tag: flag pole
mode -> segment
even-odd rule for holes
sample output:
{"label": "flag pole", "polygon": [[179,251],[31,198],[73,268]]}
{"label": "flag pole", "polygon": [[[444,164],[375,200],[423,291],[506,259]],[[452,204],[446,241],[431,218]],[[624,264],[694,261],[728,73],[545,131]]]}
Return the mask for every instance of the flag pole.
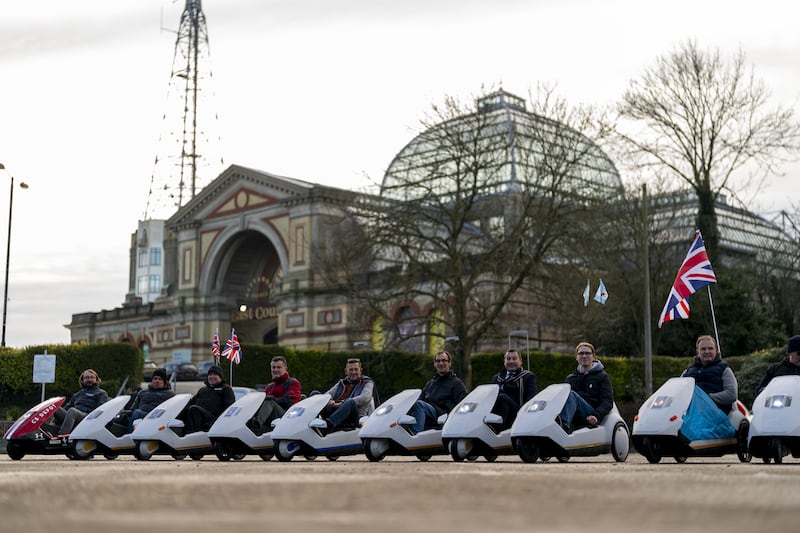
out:
{"label": "flag pole", "polygon": [[718,331],[713,302],[710,285],[707,286],[710,307],[714,331],[717,346],[717,350],[721,355],[722,352],[719,340],[719,336]]}
{"label": "flag pole", "polygon": [[642,221],[642,231],[643,235],[642,244],[642,252],[644,272],[644,291],[643,295],[644,327],[644,347],[645,369],[645,385],[648,396],[652,394],[653,390],[652,363],[652,342],[650,290],[649,247],[649,230],[647,218],[647,204],[648,200],[646,183],[642,183],[642,209],[641,213]]}
{"label": "flag pole", "polygon": [[584,338],[589,338],[588,324],[589,326],[589,300],[591,292],[590,289],[590,281],[591,280],[587,279],[587,283],[583,295],[585,311],[584,316]]}
{"label": "flag pole", "polygon": [[232,386],[233,386],[233,358],[231,358],[229,362],[230,362],[230,369],[229,373],[230,381],[229,385]]}

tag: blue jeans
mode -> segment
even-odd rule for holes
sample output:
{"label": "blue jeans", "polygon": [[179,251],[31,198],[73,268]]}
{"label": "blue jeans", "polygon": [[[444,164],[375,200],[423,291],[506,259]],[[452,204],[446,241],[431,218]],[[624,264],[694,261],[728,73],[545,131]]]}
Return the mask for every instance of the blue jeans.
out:
{"label": "blue jeans", "polygon": [[136,409],[131,412],[129,417],[128,426],[128,433],[131,433],[134,429],[134,421],[143,418],[149,413],[140,409]]}
{"label": "blue jeans", "polygon": [[586,418],[594,413],[594,407],[587,402],[578,394],[574,391],[570,391],[569,395],[561,412],[560,415],[562,422],[571,428],[573,419],[577,414],[583,422]]}
{"label": "blue jeans", "polygon": [[334,430],[342,426],[346,423],[350,423],[347,425],[357,426],[359,419],[358,407],[353,399],[347,399],[326,419],[331,423]]}
{"label": "blue jeans", "polygon": [[415,434],[424,430],[426,420],[429,419],[436,421],[438,417],[437,410],[433,405],[421,400],[417,400],[412,407],[411,413],[416,421],[411,427],[412,432]]}

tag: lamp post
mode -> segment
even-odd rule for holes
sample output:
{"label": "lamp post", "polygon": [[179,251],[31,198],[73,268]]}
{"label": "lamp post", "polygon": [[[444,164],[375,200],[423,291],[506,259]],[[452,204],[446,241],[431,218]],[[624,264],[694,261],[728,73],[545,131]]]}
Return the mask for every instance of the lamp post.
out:
{"label": "lamp post", "polygon": [[[8,221],[7,252],[6,253],[5,277],[3,307],[2,326],[2,337],[0,340],[0,346],[6,346],[6,330],[7,316],[8,294],[10,255],[11,232],[13,207],[14,177],[10,176],[9,214]],[[20,182],[20,187],[24,189],[28,189],[28,185],[24,182]],[[5,166],[0,162],[0,170],[4,170]]]}

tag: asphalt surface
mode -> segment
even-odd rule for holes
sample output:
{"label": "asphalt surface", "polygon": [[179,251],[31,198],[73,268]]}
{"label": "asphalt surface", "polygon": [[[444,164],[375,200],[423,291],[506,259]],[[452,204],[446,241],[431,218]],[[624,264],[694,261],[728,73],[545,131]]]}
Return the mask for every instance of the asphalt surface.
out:
{"label": "asphalt surface", "polygon": [[220,462],[212,455],[196,461],[157,456],[148,461],[138,461],[127,455],[112,461],[100,457],[87,461],[71,461],[61,456],[27,456],[18,461],[0,457],[0,532],[174,531],[213,532],[363,532],[454,531],[462,532],[595,531],[636,532],[797,531],[800,460],[787,457],[783,464],[739,463],[735,455],[709,459],[690,458],[684,465],[667,460],[653,466],[633,451],[625,463],[615,463],[610,455],[559,462],[525,464],[515,456],[501,457],[496,461],[454,462],[447,456],[437,456],[425,463],[412,458],[390,457],[381,462],[370,462],[363,456],[344,457],[333,463],[321,457],[312,462],[298,457],[290,462],[264,461],[253,455],[241,461]]}

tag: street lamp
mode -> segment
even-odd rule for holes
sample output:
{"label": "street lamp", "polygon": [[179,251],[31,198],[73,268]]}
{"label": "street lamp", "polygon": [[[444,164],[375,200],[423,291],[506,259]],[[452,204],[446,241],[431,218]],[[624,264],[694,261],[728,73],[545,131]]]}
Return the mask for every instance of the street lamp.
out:
{"label": "street lamp", "polygon": [[[0,341],[0,346],[6,347],[6,332],[9,276],[10,254],[11,233],[13,205],[14,177],[10,175],[9,215],[8,220],[7,250],[6,252],[5,279],[3,306],[2,329],[2,337]],[[28,185],[24,182],[20,182],[21,189],[27,189]],[[0,162],[0,170],[4,170],[5,166]]]}

